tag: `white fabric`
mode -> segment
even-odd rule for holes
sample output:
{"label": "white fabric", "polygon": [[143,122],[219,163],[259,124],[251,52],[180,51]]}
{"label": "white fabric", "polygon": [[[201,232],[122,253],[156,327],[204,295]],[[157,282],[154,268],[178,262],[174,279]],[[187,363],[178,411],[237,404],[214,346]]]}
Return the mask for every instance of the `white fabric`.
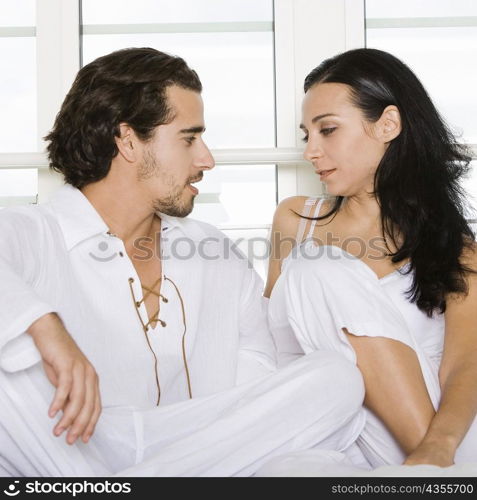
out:
{"label": "white fabric", "polygon": [[[417,354],[431,400],[437,409],[440,398],[438,371],[443,348],[444,332],[444,317],[439,315],[429,318],[407,299],[405,293],[411,284],[412,274],[404,274],[408,266],[381,279],[362,261],[336,246],[317,246],[311,241],[306,241],[284,260],[281,274],[274,287],[269,303],[269,323],[278,351],[279,365],[284,366],[306,353],[323,350],[339,352],[350,361],[357,362],[353,348],[341,328],[346,328],[355,335],[378,336],[395,339],[411,347]],[[349,457],[351,463],[362,465],[364,459],[374,468],[384,465],[402,463],[405,457],[398,444],[379,419],[370,411],[366,409],[366,425],[357,441],[362,456]],[[477,418],[456,453],[456,463],[477,462]]]}
{"label": "white fabric", "polygon": [[53,423],[46,415],[53,391],[39,364],[11,374],[0,370],[0,443],[0,476],[249,476],[275,455],[316,446],[324,449],[345,450],[355,441],[365,423],[361,407],[364,391],[362,378],[357,368],[336,353],[317,352],[304,357],[282,370],[219,393],[170,405],[141,410],[128,407],[112,407],[104,409],[91,441],[86,445],[80,442],[68,447],[63,438],[55,438],[51,431]]}
{"label": "white fabric", "polygon": [[305,201],[304,208],[302,213],[303,217],[300,220],[298,227],[296,239],[297,242],[302,242],[308,220],[306,217],[309,217],[312,208],[315,203],[315,199],[310,198]]}
{"label": "white fabric", "polygon": [[[160,214],[163,224],[161,239],[164,274],[174,280],[184,300],[187,322],[186,350],[194,399],[189,400],[181,350],[182,324],[179,299],[170,287],[163,286],[160,291],[170,302],[161,304],[161,318],[167,325],[148,332],[158,361],[161,392],[160,406],[156,408],[157,391],[151,354],[130,293],[128,279],[133,277],[136,300],[142,297],[139,279],[120,239],[108,234],[105,223],[80,191],[65,185],[50,203],[41,206],[12,208],[0,212],[0,290],[3,299],[0,308],[0,474],[36,476],[149,475],[177,476],[214,475],[252,475],[267,459],[284,452],[316,446],[345,451],[355,441],[365,422],[361,407],[364,390],[361,375],[353,364],[334,353],[314,353],[281,371],[275,372],[275,350],[261,302],[262,283],[245,258],[227,245],[228,240],[214,227],[188,219],[180,220]],[[68,446],[64,437],[55,438],[51,431],[61,415],[52,420],[46,416],[55,391],[45,376],[36,348],[26,330],[33,321],[48,311],[56,311],[99,374],[103,411],[91,441]],[[142,305],[143,322],[147,322],[146,311]],[[190,256],[193,244],[198,252]]]}
{"label": "white fabric", "polygon": [[[0,218],[0,367],[10,372],[31,366],[40,359],[31,338],[25,331],[33,321],[50,311],[58,312],[68,331],[98,371],[104,407],[129,405],[146,408],[156,404],[158,393],[155,376],[153,355],[149,349],[131,294],[128,279],[132,276],[136,301],[143,297],[139,278],[121,240],[107,234],[108,227],[80,190],[64,185],[50,203],[38,206],[18,207],[1,211]],[[163,224],[161,239],[164,274],[175,282],[184,300],[187,323],[185,343],[193,396],[205,396],[275,370],[275,352],[261,304],[262,281],[243,256],[228,249],[229,240],[213,226],[186,218],[182,220],[160,214]],[[181,347],[183,328],[179,297],[170,282],[165,282],[160,290],[169,303],[161,303],[160,318],[168,324],[164,329],[159,325],[147,334],[157,357],[162,404],[170,404],[189,398]],[[145,324],[149,320],[143,303],[139,309]],[[138,248],[138,256],[145,253]]]}
{"label": "white fabric", "polygon": [[254,473],[256,477],[364,477],[477,477],[477,462],[458,464],[447,467],[441,467],[430,465],[391,465],[381,466],[374,469],[368,469],[355,466],[349,459],[346,454],[330,450],[325,450],[314,448],[309,450],[287,453],[276,457],[268,461]]}

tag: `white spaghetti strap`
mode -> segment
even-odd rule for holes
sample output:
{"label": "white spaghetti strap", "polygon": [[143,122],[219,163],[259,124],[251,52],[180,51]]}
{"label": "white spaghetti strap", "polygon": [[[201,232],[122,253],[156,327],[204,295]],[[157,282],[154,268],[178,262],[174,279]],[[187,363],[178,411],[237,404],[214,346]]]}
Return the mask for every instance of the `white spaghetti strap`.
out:
{"label": "white spaghetti strap", "polygon": [[310,212],[312,207],[316,200],[316,198],[308,198],[305,202],[302,214],[297,231],[296,238],[296,242],[299,246],[302,242],[305,231],[305,229],[308,219],[302,217],[309,217]]}
{"label": "white spaghetti strap", "polygon": [[[320,210],[324,200],[324,198],[322,198],[317,202],[316,207],[314,213],[312,217],[314,218],[318,217]],[[311,238],[312,238],[315,226],[317,222],[316,220],[312,220],[311,223],[309,231],[306,237],[307,240]]]}

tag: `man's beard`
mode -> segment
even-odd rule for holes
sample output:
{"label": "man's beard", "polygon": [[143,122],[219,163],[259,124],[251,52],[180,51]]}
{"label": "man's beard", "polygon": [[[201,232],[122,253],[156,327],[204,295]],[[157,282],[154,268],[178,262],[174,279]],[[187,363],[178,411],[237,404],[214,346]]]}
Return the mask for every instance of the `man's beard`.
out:
{"label": "man's beard", "polygon": [[160,166],[149,150],[146,149],[143,162],[138,171],[138,180],[145,180],[154,177],[159,178],[164,187],[169,187],[170,191],[167,196],[160,198],[156,198],[153,202],[153,209],[167,215],[177,217],[185,217],[192,212],[194,205],[194,197],[191,197],[190,201],[183,201],[182,195],[187,186],[180,187],[176,185],[173,176],[165,173]]}
{"label": "man's beard", "polygon": [[155,199],[153,203],[154,211],[158,211],[166,215],[177,217],[186,217],[191,213],[194,207],[194,197],[191,197],[190,202],[185,202],[181,199],[181,195],[183,192],[183,188],[176,187],[173,193],[170,194],[166,197]]}

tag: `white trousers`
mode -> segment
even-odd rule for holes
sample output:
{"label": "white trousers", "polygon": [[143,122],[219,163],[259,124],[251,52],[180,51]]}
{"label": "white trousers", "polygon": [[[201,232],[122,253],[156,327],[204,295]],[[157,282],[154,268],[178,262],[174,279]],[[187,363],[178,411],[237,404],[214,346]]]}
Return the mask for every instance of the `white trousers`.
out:
{"label": "white trousers", "polygon": [[[346,328],[355,335],[392,338],[409,346],[416,352],[431,401],[436,409],[440,399],[440,387],[438,377],[438,366],[417,343],[406,324],[403,316],[382,288],[373,271],[361,261],[346,254],[339,247],[326,247],[326,252],[321,251],[319,258],[313,260],[299,259],[291,264],[282,277],[285,281],[285,299],[287,313],[297,339],[304,352],[334,351],[352,362],[356,363],[356,354],[341,328]],[[365,409],[366,423],[356,442],[345,455],[332,454],[328,458],[318,450],[279,457],[260,471],[260,475],[286,475],[288,469],[295,475],[300,466],[300,459],[308,471],[314,460],[318,468],[327,463],[353,463],[360,466],[366,466],[366,461],[372,468],[392,464],[401,464],[406,457],[397,442],[381,421],[369,409]],[[477,420],[476,418],[457,451],[455,463],[477,462]]]}
{"label": "white trousers", "polygon": [[339,451],[349,448],[364,428],[364,415],[362,407],[364,388],[361,374],[354,364],[334,352],[315,352],[271,374],[223,392],[167,406],[143,410],[131,408],[104,408],[93,437],[87,445],[79,441],[72,446],[66,444],[64,435],[58,439],[51,432],[58,417],[51,419],[46,415],[54,390],[47,380],[40,365],[15,373],[0,372],[0,474],[16,476],[93,476],[97,475],[140,476],[250,476],[269,459],[283,453],[314,447]]}

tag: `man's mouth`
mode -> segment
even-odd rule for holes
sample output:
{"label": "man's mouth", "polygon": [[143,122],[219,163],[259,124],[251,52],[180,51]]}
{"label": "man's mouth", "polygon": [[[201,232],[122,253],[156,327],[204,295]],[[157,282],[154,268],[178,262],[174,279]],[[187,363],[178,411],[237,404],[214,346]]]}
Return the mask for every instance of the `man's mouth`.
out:
{"label": "man's mouth", "polygon": [[194,186],[192,184],[199,182],[202,180],[203,176],[200,176],[199,178],[193,179],[188,182],[187,186],[191,191],[191,192],[195,195],[199,194],[199,190]]}

